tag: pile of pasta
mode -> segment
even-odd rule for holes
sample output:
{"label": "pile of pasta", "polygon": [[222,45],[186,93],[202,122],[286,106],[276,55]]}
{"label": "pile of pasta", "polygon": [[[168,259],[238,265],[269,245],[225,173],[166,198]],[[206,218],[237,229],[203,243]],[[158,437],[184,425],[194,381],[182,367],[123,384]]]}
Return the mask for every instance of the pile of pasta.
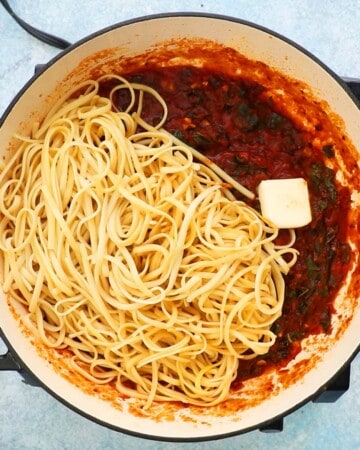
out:
{"label": "pile of pasta", "polygon": [[[143,400],[144,409],[159,401],[176,401],[203,406],[215,405],[228,397],[240,360],[268,353],[276,338],[270,327],[281,314],[284,298],[284,276],[296,261],[294,239],[285,246],[275,246],[278,229],[265,221],[257,211],[235,197],[230,185],[218,175],[211,164],[196,159],[192,150],[163,130],[167,114],[166,104],[154,89],[113,76],[117,83],[108,99],[98,94],[102,79],[87,81],[59,101],[28,137],[17,136],[21,144],[4,165],[0,177],[0,244],[2,289],[13,299],[24,304],[39,339],[47,346],[72,351],[72,368],[94,383],[113,383],[122,395]],[[162,106],[164,114],[158,124],[150,125],[141,118],[144,98],[151,94]],[[115,108],[112,99],[119,89],[127,90],[129,97],[129,107],[122,112]]]}

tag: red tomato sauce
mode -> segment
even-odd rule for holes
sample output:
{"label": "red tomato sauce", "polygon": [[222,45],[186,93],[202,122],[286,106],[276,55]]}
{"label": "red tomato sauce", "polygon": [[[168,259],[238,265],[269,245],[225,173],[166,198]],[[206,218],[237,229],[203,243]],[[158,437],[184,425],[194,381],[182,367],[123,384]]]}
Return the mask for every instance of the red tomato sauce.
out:
{"label": "red tomato sauce", "polygon": [[[239,182],[255,192],[260,181],[265,179],[302,177],[307,180],[310,192],[313,219],[311,224],[296,231],[297,239],[294,246],[300,251],[297,263],[286,277],[286,296],[282,316],[273,324],[273,330],[277,335],[277,340],[268,354],[249,361],[240,361],[237,384],[247,378],[259,375],[269,368],[283,366],[299,352],[301,339],[311,334],[331,332],[331,318],[334,311],[333,302],[349,268],[350,260],[350,249],[346,242],[348,222],[346,217],[350,207],[350,191],[335,180],[335,171],[329,168],[326,162],[335,160],[334,147],[326,143],[319,150],[312,147],[316,133],[324,135],[324,129],[320,119],[314,130],[301,129],[287,113],[285,106],[275,102],[262,85],[236,76],[230,76],[212,69],[183,66],[160,68],[155,66],[124,75],[127,79],[148,85],[156,89],[166,101],[168,108],[168,118],[164,128],[208,157]],[[160,105],[145,95],[143,117],[151,123],[157,123],[162,113]],[[119,109],[126,104],[127,99],[119,97],[115,100]],[[108,93],[112,85],[104,84],[101,89],[102,94]],[[256,200],[252,206],[259,208]]]}

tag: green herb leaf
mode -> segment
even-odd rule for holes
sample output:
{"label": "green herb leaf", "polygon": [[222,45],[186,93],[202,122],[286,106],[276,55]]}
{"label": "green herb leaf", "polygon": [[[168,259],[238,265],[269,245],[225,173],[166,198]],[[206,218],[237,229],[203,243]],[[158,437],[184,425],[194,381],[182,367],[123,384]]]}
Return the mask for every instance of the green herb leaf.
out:
{"label": "green herb leaf", "polygon": [[275,129],[279,128],[284,121],[285,120],[284,117],[275,112],[272,112],[269,117],[268,120],[268,124],[269,128],[274,129]]}
{"label": "green herb leaf", "polygon": [[335,155],[335,151],[333,145],[326,145],[324,146],[323,146],[322,150],[326,157],[331,158],[333,158]]}

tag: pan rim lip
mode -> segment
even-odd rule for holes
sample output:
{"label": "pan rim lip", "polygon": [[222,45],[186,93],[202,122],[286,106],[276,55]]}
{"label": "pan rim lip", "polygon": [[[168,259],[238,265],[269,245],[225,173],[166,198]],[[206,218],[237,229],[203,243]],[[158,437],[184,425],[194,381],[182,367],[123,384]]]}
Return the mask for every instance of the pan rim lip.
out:
{"label": "pan rim lip", "polygon": [[[161,13],[146,15],[128,19],[114,24],[92,33],[76,42],[42,65],[41,69],[28,80],[15,96],[1,116],[0,123],[1,128],[14,107],[25,92],[30,89],[35,80],[66,55],[82,45],[96,38],[106,34],[114,30],[138,23],[155,20],[160,20],[172,18],[195,18],[221,20],[227,22],[232,22],[252,28],[268,34],[291,46],[309,58],[332,77],[360,110],[360,102],[351,91],[343,79],[314,55],[303,47],[290,39],[264,26],[240,18],[220,14],[201,12],[165,12]],[[337,369],[334,375],[324,381],[317,391],[307,396],[289,408],[269,419],[251,426],[238,430],[212,435],[208,434],[197,437],[172,437],[147,434],[123,428],[100,419],[73,404],[51,388],[33,372],[18,354],[13,345],[8,339],[3,331],[2,337],[10,352],[18,361],[23,369],[38,382],[42,388],[56,399],[73,411],[98,424],[118,432],[144,439],[156,441],[185,443],[218,440],[237,436],[263,427],[292,413],[313,399],[328,386],[347,365],[351,363],[360,350],[359,343],[351,354]]]}

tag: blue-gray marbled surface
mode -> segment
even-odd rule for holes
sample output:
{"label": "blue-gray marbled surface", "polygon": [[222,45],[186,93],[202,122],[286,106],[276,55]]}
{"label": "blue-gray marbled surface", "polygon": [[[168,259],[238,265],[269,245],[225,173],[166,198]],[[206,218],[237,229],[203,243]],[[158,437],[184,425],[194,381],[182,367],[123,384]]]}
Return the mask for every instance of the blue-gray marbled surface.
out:
{"label": "blue-gray marbled surface", "polygon": [[[12,372],[0,372],[0,449],[81,449],[85,450],[102,449],[188,449],[236,449],[347,450],[360,449],[360,356],[352,362],[351,382],[350,389],[335,404],[308,404],[285,418],[283,433],[266,434],[256,431],[223,440],[200,443],[163,443],[140,439],[107,429],[80,416],[65,407],[42,389],[24,384],[20,376]],[[134,17],[162,12],[191,11],[216,13],[235,16],[267,27],[295,41],[306,48],[341,76],[360,78],[360,1],[317,0],[204,0],[200,1],[186,0],[161,1],[147,0],[128,1],[102,0],[9,0],[15,11],[34,26],[51,32],[73,42],[103,27]],[[33,73],[35,64],[46,62],[59,52],[27,35],[0,6],[0,115],[12,98]],[[0,355],[7,349],[0,341]]]}

